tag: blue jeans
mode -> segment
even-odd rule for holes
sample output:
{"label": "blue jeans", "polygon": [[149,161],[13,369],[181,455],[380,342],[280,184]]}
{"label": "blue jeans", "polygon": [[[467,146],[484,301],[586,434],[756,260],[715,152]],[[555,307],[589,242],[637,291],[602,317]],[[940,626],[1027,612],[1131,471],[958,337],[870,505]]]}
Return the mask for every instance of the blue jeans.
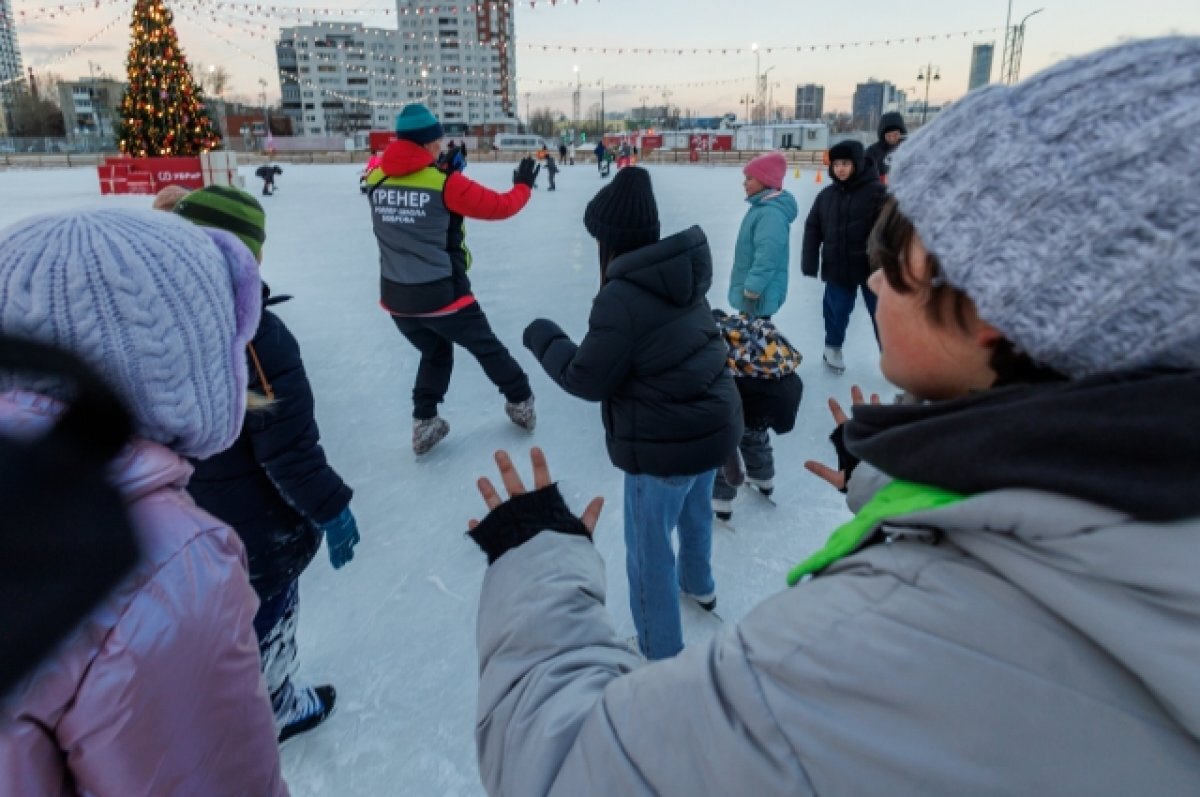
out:
{"label": "blue jeans", "polygon": [[[823,313],[826,331],[825,342],[826,347],[842,348],[851,314],[855,305],[856,293],[861,290],[866,308],[874,326],[877,298],[864,281],[854,285],[845,285],[833,282],[826,282],[823,303]],[[878,330],[876,326],[875,333],[878,342]]]}
{"label": "blue jeans", "polygon": [[[631,608],[641,651],[651,660],[669,658],[683,649],[679,599],[680,589],[697,596],[706,596],[716,592],[710,562],[712,543],[712,512],[710,500],[716,473],[715,469],[697,475],[661,477],[625,474],[624,525]],[[672,549],[672,532],[677,526],[679,533],[678,557]]]}

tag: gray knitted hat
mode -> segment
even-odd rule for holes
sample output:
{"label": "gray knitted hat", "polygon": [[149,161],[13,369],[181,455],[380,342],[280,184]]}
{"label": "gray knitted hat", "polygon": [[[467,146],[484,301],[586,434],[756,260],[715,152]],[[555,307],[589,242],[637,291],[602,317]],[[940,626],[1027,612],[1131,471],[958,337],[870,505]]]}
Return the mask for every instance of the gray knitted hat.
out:
{"label": "gray knitted hat", "polygon": [[1013,87],[991,86],[971,92],[909,138],[894,154],[888,185],[929,251],[937,255],[948,282],[972,297],[981,316],[1036,361],[1074,377],[1138,366],[1200,368],[1200,37],[1168,37],[1123,45],[1064,62]]}
{"label": "gray knitted hat", "polygon": [[134,413],[139,435],[166,445],[182,455],[204,458],[230,447],[240,431],[245,410],[247,371],[245,348],[257,328],[261,306],[261,287],[257,264],[246,246],[230,233],[198,227],[181,218],[161,212],[106,209],[61,213],[31,218],[0,231],[0,332],[65,348],[91,364],[126,401]]}

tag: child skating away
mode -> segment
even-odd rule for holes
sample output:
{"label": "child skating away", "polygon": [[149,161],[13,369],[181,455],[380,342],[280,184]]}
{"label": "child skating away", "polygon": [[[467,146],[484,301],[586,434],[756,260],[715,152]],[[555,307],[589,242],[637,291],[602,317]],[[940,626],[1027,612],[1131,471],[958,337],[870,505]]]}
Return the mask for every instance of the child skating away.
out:
{"label": "child skating away", "polygon": [[547,155],[546,159],[545,168],[548,176],[549,184],[548,191],[552,191],[556,190],[555,183],[555,179],[559,169],[552,155]]}
{"label": "child skating away", "polygon": [[[28,219],[0,231],[0,333],[55,346],[84,360],[122,399],[134,417],[135,437],[109,465],[108,480],[121,496],[141,553],[135,569],[89,614],[28,679],[0,701],[0,793],[8,797],[31,795],[286,795],[271,710],[263,683],[253,624],[258,601],[247,578],[244,547],[232,528],[196,507],[184,489],[193,470],[186,459],[212,457],[236,441],[245,415],[247,376],[245,349],[259,321],[261,287],[257,266],[247,247],[226,232],[203,229],[155,209],[64,211]],[[14,374],[0,387],[0,428],[6,436],[40,437],[58,422],[63,408],[59,385]],[[29,539],[28,545],[57,545],[51,540]]]}
{"label": "child skating away", "polygon": [[276,165],[270,164],[266,164],[257,168],[254,174],[263,180],[262,195],[267,196],[273,195],[275,186],[275,177],[282,174],[282,169]]}
{"label": "child skating away", "polygon": [[[853,512],[819,551],[763,551],[764,584],[774,568],[780,591],[671,661],[644,663],[624,647],[605,607],[605,561],[591,540],[601,509],[578,466],[560,465],[561,494],[542,451],[534,452],[531,481],[503,452],[497,458],[504,486],[479,482],[487,514],[472,532],[491,560],[479,595],[476,742],[482,785],[492,795],[966,795],[1190,795],[1200,793],[1200,634],[1200,489],[1200,191],[1200,36],[1137,41],[1060,63],[1015,85],[983,86],[945,109],[894,153],[890,184],[895,198],[878,222],[872,245],[883,375],[925,402],[919,405],[858,405],[845,425],[845,445],[862,460],[848,481]],[[786,521],[805,532],[820,515],[807,512]],[[1120,176],[1135,173],[1152,189],[1134,191]],[[787,579],[775,560],[796,559]]]}
{"label": "child skating away", "polygon": [[775,465],[770,433],[785,434],[793,430],[803,392],[803,385],[797,372],[802,356],[784,337],[769,319],[749,317],[713,310],[714,319],[728,347],[728,365],[741,398],[744,424],[744,432],[737,448],[717,474],[714,485],[712,507],[718,519],[728,521],[732,516],[732,504],[744,480],[753,487],[769,498],[774,490]]}
{"label": "child skating away", "polygon": [[[313,559],[324,536],[332,565],[338,569],[351,559],[360,536],[349,506],[352,491],[326,461],[314,413],[315,403],[296,339],[281,319],[267,308],[291,297],[273,299],[264,283],[262,318],[246,352],[250,394],[261,406],[249,409],[239,437],[227,451],[198,462],[188,489],[199,506],[235,528],[247,549],[251,583],[262,602],[254,620],[262,664],[281,742],[318,726],[333,710],[337,693],[332,685],[309,686],[293,683],[298,657],[297,642],[299,576]],[[175,213],[199,225],[227,230],[238,236],[260,264],[265,237],[265,211],[251,195],[234,187],[211,186],[192,192],[176,206]]]}
{"label": "child skating away", "polygon": [[[602,284],[591,308],[588,333],[577,347],[553,321],[537,319],[525,330],[524,341],[552,378],[573,396],[601,403],[608,451],[613,464],[624,472],[626,564],[630,587],[630,604],[640,649],[650,660],[672,657],[683,648],[679,600],[682,593],[710,612],[716,606],[716,587],[711,568],[712,522],[711,493],[716,471],[736,445],[742,431],[740,401],[726,366],[727,349],[716,328],[705,296],[712,279],[711,253],[704,233],[696,226],[659,241],[660,224],[649,173],[639,167],[624,168],[587,206],[583,223],[598,242]],[[672,548],[672,535],[678,529],[678,556]]]}
{"label": "child skating away", "polygon": [[782,188],[788,165],[782,153],[773,152],[754,158],[744,168],[743,186],[749,206],[738,233],[728,295],[730,305],[739,312],[751,317],[771,317],[781,308],[787,296],[790,255],[790,226],[798,216],[798,206],[792,194]]}
{"label": "child skating away", "polygon": [[805,223],[802,256],[802,271],[805,276],[820,277],[825,284],[823,303],[825,333],[824,364],[836,374],[845,373],[845,364],[842,350],[857,292],[861,294],[874,326],[877,296],[866,286],[870,271],[867,252],[868,237],[888,192],[879,180],[875,163],[865,156],[861,143],[849,139],[835,145],[829,151],[831,184],[821,191],[815,200]]}

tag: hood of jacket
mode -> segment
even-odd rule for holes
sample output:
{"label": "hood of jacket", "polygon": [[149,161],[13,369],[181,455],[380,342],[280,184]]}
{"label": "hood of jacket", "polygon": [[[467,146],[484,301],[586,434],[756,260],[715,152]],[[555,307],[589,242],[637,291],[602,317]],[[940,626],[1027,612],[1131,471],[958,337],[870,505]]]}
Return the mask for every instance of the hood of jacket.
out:
{"label": "hood of jacket", "polygon": [[1105,374],[1061,383],[1013,386],[985,391],[958,400],[903,406],[858,406],[846,428],[845,441],[853,453],[893,477],[932,485],[967,494],[1017,487],[1068,495],[1150,521],[1171,521],[1200,516],[1200,425],[1190,421],[1200,403],[1200,371],[1147,370]]}
{"label": "hood of jacket", "polygon": [[898,527],[936,530],[1083,634],[1136,676],[1169,715],[1200,740],[1200,696],[1194,668],[1200,656],[1200,581],[1195,574],[1200,548],[1200,425],[1190,421],[1200,403],[1200,372],[1146,371],[1104,375],[1060,384],[999,389],[955,401],[920,406],[858,407],[846,428],[846,441],[851,450],[889,475],[967,493],[971,496],[953,505],[897,518]]}
{"label": "hood of jacket", "polygon": [[907,136],[908,132],[902,114],[895,112],[886,112],[881,117],[877,132],[879,142],[887,146],[884,137],[885,133],[891,130],[897,130],[901,131],[902,136]]}
{"label": "hood of jacket", "polygon": [[[184,459],[162,445],[142,439],[135,439],[118,454],[109,467],[109,479],[128,504],[154,492],[167,487],[183,490],[193,471],[192,466]],[[0,434],[23,439],[34,438],[48,431],[63,410],[61,403],[51,398],[24,390],[15,390],[0,395]]]}
{"label": "hood of jacket", "polygon": [[693,227],[613,259],[607,268],[606,277],[610,281],[625,280],[677,306],[684,307],[692,304],[707,294],[712,282],[712,260],[707,238],[699,226]]}
{"label": "hood of jacket", "polygon": [[768,188],[746,199],[747,203],[753,207],[772,212],[782,213],[789,226],[798,216],[798,203],[791,193],[783,189],[772,189]]}
{"label": "hood of jacket", "polygon": [[[867,155],[863,146],[860,142],[853,140],[846,140],[832,146],[829,151],[829,161],[828,174],[834,184],[849,190],[853,190],[865,183],[879,179],[879,171],[874,159]],[[847,180],[843,181],[837,178],[833,169],[834,160],[850,160],[854,165],[854,172]]]}
{"label": "hood of jacket", "polygon": [[422,147],[412,142],[405,140],[397,140],[390,143],[385,149],[381,157],[381,169],[388,177],[397,177],[412,174],[434,164],[435,157]]}

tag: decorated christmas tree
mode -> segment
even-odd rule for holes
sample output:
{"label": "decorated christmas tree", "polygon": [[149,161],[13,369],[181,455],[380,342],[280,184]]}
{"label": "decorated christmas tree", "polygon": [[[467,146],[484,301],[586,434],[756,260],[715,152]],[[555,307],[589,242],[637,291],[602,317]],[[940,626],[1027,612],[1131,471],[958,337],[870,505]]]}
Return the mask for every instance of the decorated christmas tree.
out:
{"label": "decorated christmas tree", "polygon": [[136,0],[131,26],[132,42],[127,61],[128,88],[123,98],[120,131],[120,150],[136,157],[194,156],[219,146],[220,136],[213,126],[178,42],[172,15],[161,0]]}

